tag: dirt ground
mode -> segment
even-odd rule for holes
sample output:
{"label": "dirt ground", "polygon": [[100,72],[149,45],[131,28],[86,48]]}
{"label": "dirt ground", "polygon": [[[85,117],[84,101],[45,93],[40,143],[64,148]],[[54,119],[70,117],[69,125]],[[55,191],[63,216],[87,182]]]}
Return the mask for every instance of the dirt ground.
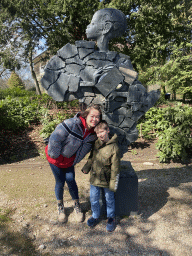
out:
{"label": "dirt ground", "polygon": [[115,231],[111,233],[106,233],[106,220],[102,218],[98,225],[91,230],[85,223],[91,214],[89,200],[89,175],[81,174],[81,168],[86,160],[82,160],[76,167],[76,176],[82,208],[85,214],[85,220],[82,224],[76,222],[73,210],[73,204],[66,186],[65,193],[65,205],[69,221],[65,224],[59,224],[57,220],[57,207],[54,192],[54,178],[44,155],[42,141],[39,137],[37,131],[31,131],[26,136],[25,144],[22,149],[18,147],[11,159],[9,154],[0,158],[0,249],[0,255],[16,256],[38,255],[60,256],[65,255],[127,255],[136,256],[140,255],[155,256],[192,256],[192,161],[185,164],[178,163],[160,164],[156,155],[155,142],[150,143],[139,140],[129,150],[124,156],[121,162],[122,168],[126,169],[130,161],[135,171],[139,180],[138,207],[138,215],[126,216],[118,221]]}

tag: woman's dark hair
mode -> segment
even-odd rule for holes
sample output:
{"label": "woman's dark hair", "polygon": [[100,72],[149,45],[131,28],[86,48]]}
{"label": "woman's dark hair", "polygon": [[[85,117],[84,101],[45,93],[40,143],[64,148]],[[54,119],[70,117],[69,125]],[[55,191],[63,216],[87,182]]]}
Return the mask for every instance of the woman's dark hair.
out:
{"label": "woman's dark hair", "polygon": [[80,115],[84,118],[86,119],[88,115],[92,109],[98,110],[100,114],[100,122],[102,119],[102,113],[101,108],[99,104],[92,104],[88,106],[86,110],[85,108],[85,110],[80,112]]}

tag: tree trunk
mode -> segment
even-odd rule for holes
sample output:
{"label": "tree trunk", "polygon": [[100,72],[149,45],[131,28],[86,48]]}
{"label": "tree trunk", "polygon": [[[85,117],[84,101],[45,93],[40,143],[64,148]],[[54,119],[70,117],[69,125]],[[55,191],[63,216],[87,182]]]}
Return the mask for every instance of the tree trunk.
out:
{"label": "tree trunk", "polygon": [[36,74],[33,67],[32,54],[32,49],[29,54],[29,61],[31,73],[33,78],[35,82],[36,93],[39,95],[41,95],[41,92],[38,80],[37,79]]}
{"label": "tree trunk", "polygon": [[165,99],[166,90],[164,85],[161,85],[161,96]]}
{"label": "tree trunk", "polygon": [[166,90],[164,85],[161,86],[163,94],[165,95],[166,94]]}
{"label": "tree trunk", "polygon": [[183,96],[183,103],[187,102],[186,101],[186,93],[184,93]]}
{"label": "tree trunk", "polygon": [[176,101],[176,92],[177,91],[173,90],[172,100]]}

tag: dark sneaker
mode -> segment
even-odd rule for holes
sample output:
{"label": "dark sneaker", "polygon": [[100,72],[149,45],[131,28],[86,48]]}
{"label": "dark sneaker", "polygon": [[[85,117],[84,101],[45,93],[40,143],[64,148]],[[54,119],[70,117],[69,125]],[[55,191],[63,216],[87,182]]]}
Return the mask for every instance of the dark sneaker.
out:
{"label": "dark sneaker", "polygon": [[87,222],[87,224],[89,227],[93,227],[97,225],[99,221],[97,221],[99,220],[92,217],[90,217]]}
{"label": "dark sneaker", "polygon": [[109,233],[110,232],[114,231],[116,226],[115,222],[115,218],[109,218],[107,224],[106,229]]}

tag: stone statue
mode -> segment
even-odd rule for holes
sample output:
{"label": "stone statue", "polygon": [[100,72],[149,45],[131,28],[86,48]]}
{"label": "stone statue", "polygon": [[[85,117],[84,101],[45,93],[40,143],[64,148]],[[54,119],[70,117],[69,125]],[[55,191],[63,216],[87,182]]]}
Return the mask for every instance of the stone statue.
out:
{"label": "stone statue", "polygon": [[[110,39],[120,36],[125,32],[127,26],[125,16],[120,10],[109,8],[99,10],[95,13],[90,24],[87,26],[86,33],[88,39],[93,39],[94,41],[87,41],[83,40],[75,42],[75,45],[68,43],[59,50],[56,55],[52,57],[45,67],[45,72],[41,81],[42,85],[53,99],[57,101],[69,101],[77,99],[86,105],[93,103],[101,105],[104,119],[109,123],[111,132],[116,132],[118,135],[120,148],[124,154],[127,150],[130,143],[136,141],[138,137],[138,131],[136,127],[138,119],[142,117],[146,111],[154,105],[160,96],[160,91],[152,91],[148,93],[145,87],[137,80],[138,74],[133,68],[129,56],[108,50],[108,43]],[[95,41],[97,41],[97,49]]]}

